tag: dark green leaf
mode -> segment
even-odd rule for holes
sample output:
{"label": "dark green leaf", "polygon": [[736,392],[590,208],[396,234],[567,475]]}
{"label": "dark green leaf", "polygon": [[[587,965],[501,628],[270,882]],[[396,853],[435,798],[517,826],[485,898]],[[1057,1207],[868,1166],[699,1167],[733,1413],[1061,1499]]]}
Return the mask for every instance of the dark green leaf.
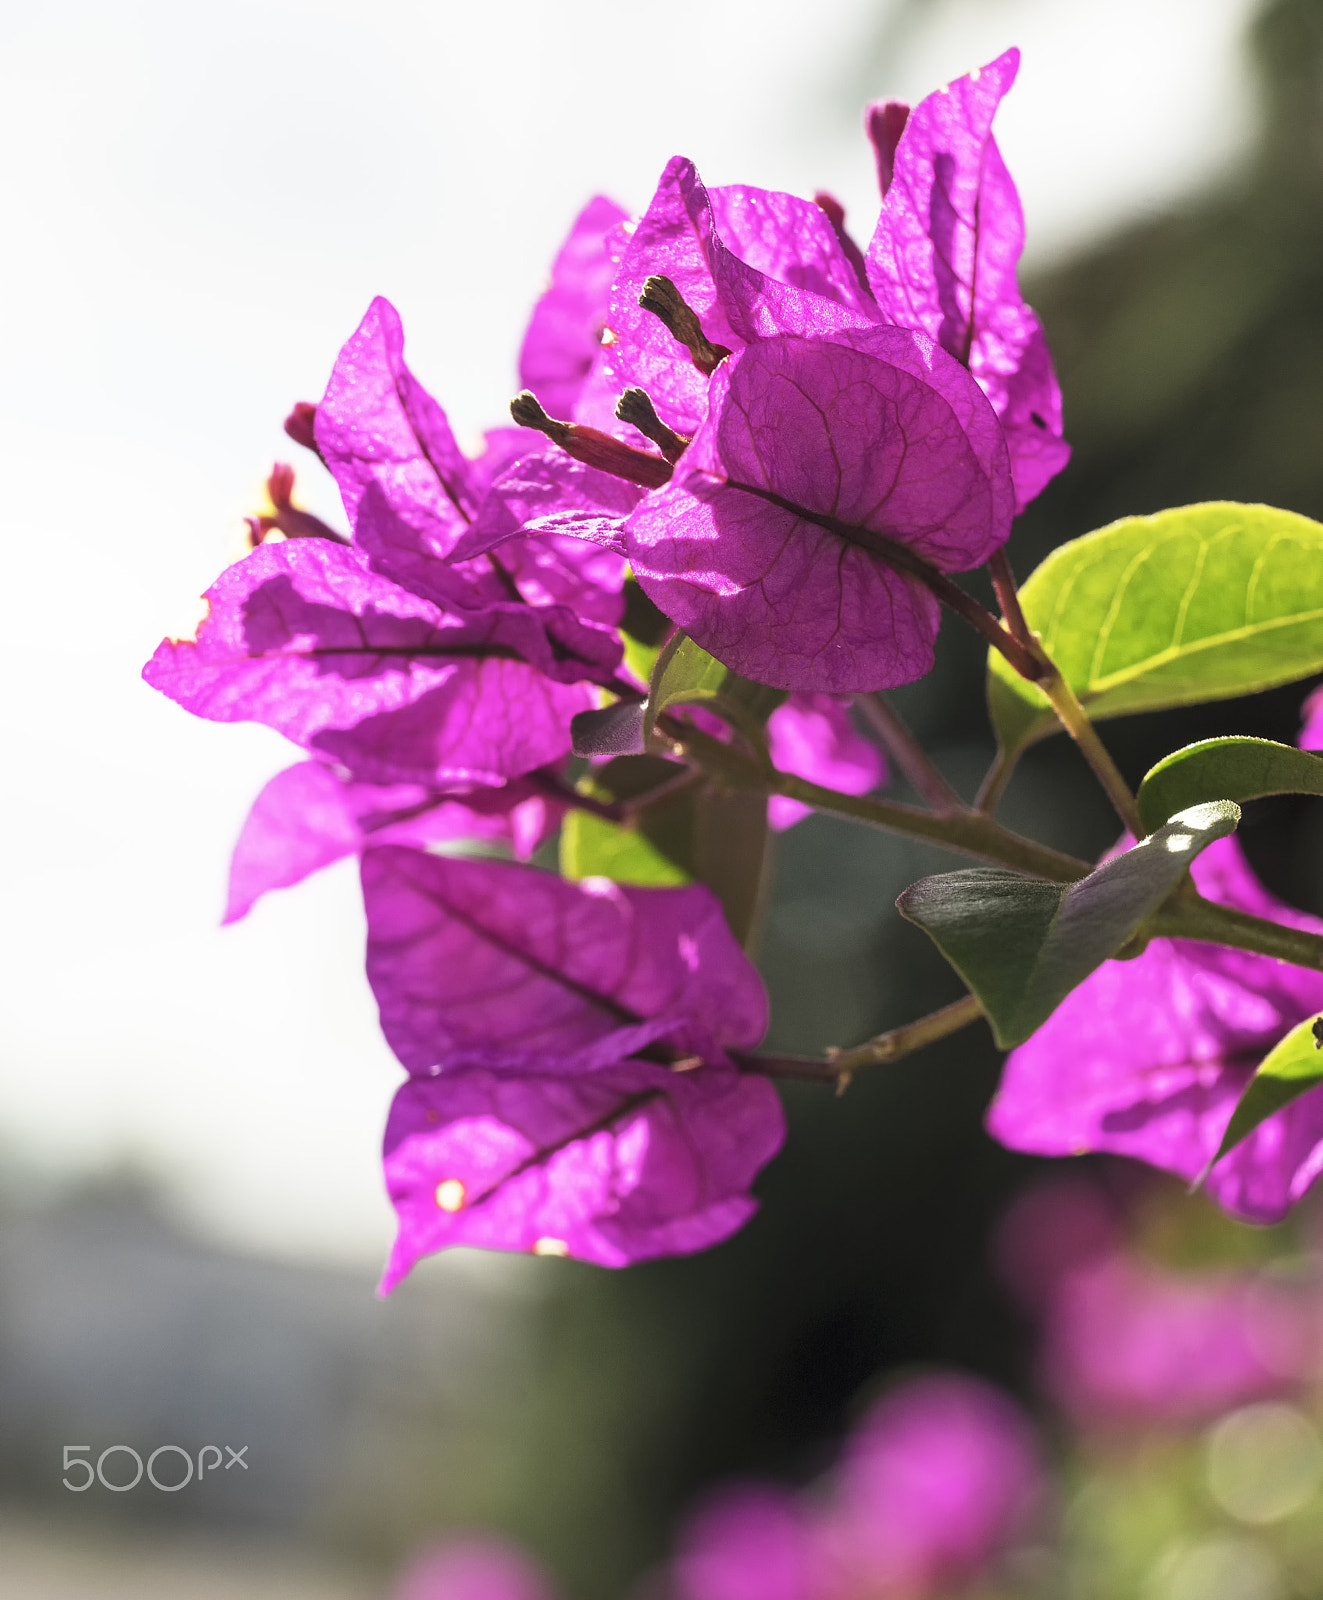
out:
{"label": "dark green leaf", "polygon": [[1260,1124],[1323,1080],[1323,1055],[1313,1033],[1314,1019],[1308,1019],[1291,1030],[1260,1064],[1238,1102],[1217,1153],[1200,1179],[1220,1160],[1252,1133]]}
{"label": "dark green leaf", "polygon": [[1171,754],[1152,768],[1143,780],[1137,798],[1141,819],[1149,832],[1180,811],[1214,798],[1228,798],[1239,803],[1270,795],[1288,793],[1323,795],[1323,756],[1262,739],[1246,737],[1225,737],[1202,741]]}
{"label": "dark green leaf", "polygon": [[1024,1041],[1045,1021],[1065,996],[1108,958],[1118,953],[1181,880],[1195,856],[1210,843],[1234,831],[1240,809],[1228,801],[1218,801],[1183,812],[1142,842],[1071,886],[1050,883],[995,868],[979,868],[923,879],[904,892],[896,903],[902,914],[927,932],[982,1005],[1003,1049]]}
{"label": "dark green leaf", "polygon": [[[1020,594],[1026,617],[1093,720],[1246,695],[1323,670],[1323,525],[1302,516],[1264,506],[1215,502],[1126,519],[1059,547],[1028,579]],[[989,662],[989,707],[1003,751],[1012,755],[1059,726],[1045,696],[992,651]]]}

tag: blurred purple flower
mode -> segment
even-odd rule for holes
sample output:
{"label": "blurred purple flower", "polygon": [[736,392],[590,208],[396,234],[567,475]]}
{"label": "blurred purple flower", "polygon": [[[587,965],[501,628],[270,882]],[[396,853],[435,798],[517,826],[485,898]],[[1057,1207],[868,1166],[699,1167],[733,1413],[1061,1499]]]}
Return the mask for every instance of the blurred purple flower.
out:
{"label": "blurred purple flower", "polygon": [[1000,418],[1010,452],[1019,511],[1065,466],[1071,452],[1062,439],[1061,396],[1039,319],[1020,297],[1016,271],[1024,240],[1024,223],[1018,195],[991,133],[992,118],[1018,71],[1019,51],[1014,49],[926,98],[906,117],[901,106],[871,107],[866,121],[878,155],[884,198],[877,227],[867,252],[868,278],[885,321],[924,332],[971,369]]}
{"label": "blurred purple flower", "polygon": [[743,1483],[730,1485],[708,1496],[687,1518],[680,1531],[673,1566],[675,1585],[681,1600],[809,1600],[821,1591],[821,1555],[813,1528],[796,1495],[772,1485]]}
{"label": "blurred purple flower", "polygon": [[1118,1209],[1097,1182],[1084,1175],[1057,1170],[1052,1176],[1018,1195],[999,1219],[993,1242],[993,1260],[1002,1283],[1026,1311],[1041,1317],[1053,1303],[1059,1286],[1070,1273],[1098,1259],[1109,1257],[1118,1249],[1125,1234]]}
{"label": "blurred purple flower", "polygon": [[841,1570],[834,1592],[922,1596],[979,1574],[1023,1531],[1041,1499],[1043,1484],[1034,1434],[1026,1417],[1008,1397],[971,1376],[945,1374],[916,1378],[874,1406],[850,1440],[839,1473],[838,1502],[829,1530]]}
{"label": "blurred purple flower", "polygon": [[566,808],[530,781],[516,779],[504,785],[443,794],[416,784],[375,785],[357,781],[322,761],[307,761],[283,770],[261,790],[245,821],[232,856],[225,924],[241,919],[264,892],[298,884],[313,872],[371,845],[397,844],[418,848],[444,841],[470,839],[508,843],[517,859],[527,860],[557,825]]}
{"label": "blurred purple flower", "polygon": [[[1006,1146],[1046,1155],[1070,1155],[1098,1149],[1128,1155],[1193,1180],[1215,1154],[1240,1094],[1259,1061],[1295,1025],[1323,1008],[1323,975],[1266,957],[1201,943],[1156,939],[1134,960],[1108,962],[1073,992],[1029,1041],[1010,1054],[986,1121],[990,1132]],[[1254,1222],[1276,1222],[1303,1195],[1323,1167],[1323,1090],[1315,1088],[1272,1117],[1212,1169],[1205,1186],[1224,1210]],[[1253,877],[1234,838],[1211,845],[1192,866],[1193,879],[1205,898],[1297,928],[1323,932],[1323,925],[1275,899]]]}
{"label": "blurred purple flower", "polygon": [[422,1550],[408,1562],[392,1589],[390,1600],[553,1600],[553,1591],[546,1577],[524,1552],[512,1544],[487,1536],[446,1543]]}
{"label": "blurred purple flower", "polygon": [[1311,1341],[1303,1306],[1286,1288],[1263,1283],[1246,1273],[1171,1274],[1116,1253],[1068,1273],[1058,1285],[1045,1328],[1043,1367],[1045,1383],[1059,1404],[1080,1423],[1154,1421],[1184,1424],[1208,1419],[1229,1408],[1287,1388],[1300,1377],[1303,1357]]}
{"label": "blurred purple flower", "polygon": [[1312,692],[1306,700],[1302,709],[1303,725],[1298,743],[1301,748],[1309,750],[1323,750],[1323,686]]}
{"label": "blurred purple flower", "polygon": [[628,214],[613,201],[598,195],[582,209],[553,265],[550,284],[535,306],[520,352],[519,375],[521,386],[534,392],[553,416],[569,417],[600,347],[610,289],[625,236],[621,226]]}
{"label": "blurred purple flower", "polygon": [[385,1139],[387,1185],[400,1219],[400,1234],[382,1285],[389,1290],[422,1255],[455,1244],[572,1255],[608,1266],[704,1248],[736,1231],[756,1209],[748,1185],[781,1144],[784,1128],[779,1099],[767,1080],[735,1070],[730,1053],[756,1045],[766,1026],[766,993],[706,889],[632,890],[595,878],[576,883],[505,863],[442,858],[390,846],[366,852],[362,872],[369,929],[368,970],[387,1039],[415,1078],[397,1093]]}
{"label": "blurred purple flower", "polygon": [[[880,749],[854,727],[847,702],[827,694],[797,693],[772,713],[768,722],[769,750],[774,765],[780,770],[848,794],[864,795],[886,783],[887,765]],[[810,814],[811,807],[784,796],[770,796],[768,803],[768,821],[773,830],[784,830]]]}

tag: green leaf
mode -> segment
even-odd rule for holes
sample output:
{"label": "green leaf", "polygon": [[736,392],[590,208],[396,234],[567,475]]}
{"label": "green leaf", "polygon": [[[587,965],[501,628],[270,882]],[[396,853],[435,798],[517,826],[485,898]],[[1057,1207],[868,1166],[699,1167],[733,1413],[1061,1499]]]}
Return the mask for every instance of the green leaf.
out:
{"label": "green leaf", "polygon": [[1239,808],[1229,801],[1218,801],[1182,812],[1140,844],[1103,865],[1079,882],[1063,886],[995,868],[978,868],[919,880],[896,901],[901,914],[925,930],[981,1003],[1000,1046],[1007,1048],[1024,1041],[1047,1019],[1064,997],[1108,958],[1118,953],[1182,879],[1193,858],[1210,843],[1231,833],[1239,820]]}
{"label": "green leaf", "polygon": [[657,718],[672,705],[708,702],[716,700],[729,671],[682,632],[677,632],[660,651],[653,669],[644,723],[644,739],[651,737]]}
{"label": "green leaf", "polygon": [[1291,1030],[1259,1065],[1237,1104],[1216,1155],[1195,1184],[1201,1183],[1213,1166],[1246,1138],[1267,1119],[1323,1080],[1323,1054],[1313,1032],[1316,1019],[1308,1019]]}
{"label": "green leaf", "polygon": [[624,649],[623,664],[641,683],[649,683],[661,647],[638,640],[625,631],[621,634]]}
{"label": "green leaf", "polygon": [[[767,842],[766,797],[761,789],[725,789],[697,781],[642,805],[623,826],[577,811],[567,817],[561,831],[561,871],[566,877],[606,876],[623,883],[663,887],[697,880],[710,888],[721,902],[729,925],[742,942],[751,940],[762,904]],[[682,775],[684,768],[654,756],[631,756],[611,761],[592,776],[592,793],[605,800],[639,800],[659,786]]]}
{"label": "green leaf", "polygon": [[643,721],[643,738],[650,740],[657,718],[673,705],[704,704],[740,732],[754,749],[766,754],[766,722],[773,711],[788,698],[786,693],[744,678],[726,668],[679,631],[665,644],[654,665]]}
{"label": "green leaf", "polygon": [[[1249,694],[1323,670],[1323,525],[1302,516],[1266,506],[1213,502],[1123,520],[1057,548],[1028,579],[1020,593],[1024,614],[1093,720],[1142,711],[1214,701]],[[989,653],[989,710],[1004,754],[1012,756],[1059,726],[1044,694],[1017,674],[999,653]]]}
{"label": "green leaf", "polygon": [[680,885],[691,881],[685,871],[668,857],[637,827],[624,827],[583,811],[572,811],[565,817],[560,836],[560,869],[563,876],[575,880],[596,876],[606,877],[620,883],[658,887]]}
{"label": "green leaf", "polygon": [[1198,742],[1163,758],[1144,778],[1137,795],[1140,817],[1149,833],[1179,811],[1214,798],[1227,798],[1240,803],[1270,795],[1289,793],[1323,795],[1323,756],[1262,739],[1247,737],[1223,737]]}

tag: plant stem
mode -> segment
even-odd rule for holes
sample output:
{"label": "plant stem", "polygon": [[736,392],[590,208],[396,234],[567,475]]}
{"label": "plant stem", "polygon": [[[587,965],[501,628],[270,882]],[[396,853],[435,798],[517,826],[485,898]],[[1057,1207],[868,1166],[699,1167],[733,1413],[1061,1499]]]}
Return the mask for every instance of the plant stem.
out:
{"label": "plant stem", "polygon": [[967,995],[957,1001],[913,1022],[883,1033],[857,1047],[829,1051],[829,1059],[839,1072],[849,1074],[862,1067],[891,1062],[969,1025],[984,1015],[981,1005],[973,995]]}
{"label": "plant stem", "polygon": [[899,803],[845,794],[779,771],[772,774],[771,790],[825,811],[939,845],[950,850],[1057,882],[1076,882],[1094,870],[1089,864],[1012,832],[981,813],[968,809],[944,817]]}
{"label": "plant stem", "polygon": [[[987,566],[1004,618],[1013,636],[1037,657],[1043,669],[1035,680],[1051,702],[1062,725],[1078,745],[1127,829],[1138,839],[1144,836],[1134,797],[1071,688],[1028,625],[1021,606],[1018,591],[1004,547],[989,559]],[[999,755],[976,800],[977,809],[991,813],[1014,767]]]}
{"label": "plant stem", "polygon": [[1136,840],[1142,839],[1146,832],[1140,819],[1135,798],[1102,742],[1071,687],[1044,652],[1042,658],[1051,669],[1038,680],[1038,686],[1048,698],[1064,728],[1075,741],[1113,805],[1122,822]]}
{"label": "plant stem", "polygon": [[542,768],[527,774],[527,781],[552,800],[570,807],[577,808],[608,822],[618,824],[624,820],[624,811],[618,802],[604,800],[597,796],[584,793],[566,782],[551,768]]}
{"label": "plant stem", "polygon": [[1270,957],[1312,970],[1323,970],[1323,936],[1245,913],[1195,895],[1175,896],[1148,919],[1143,931],[1155,937],[1182,938],[1222,945]]}
{"label": "plant stem", "polygon": [[881,692],[855,696],[855,705],[913,786],[940,815],[965,809],[959,796],[950,785]]}
{"label": "plant stem", "polygon": [[839,1086],[841,1074],[829,1060],[813,1057],[783,1056],[767,1056],[751,1053],[729,1052],[740,1070],[779,1080],[808,1082],[822,1086]]}
{"label": "plant stem", "polygon": [[628,821],[647,809],[670,800],[701,780],[702,774],[690,768],[662,782],[652,789],[616,802],[623,820]]}
{"label": "plant stem", "polygon": [[974,809],[989,816],[993,814],[1014,772],[1019,756],[1010,756],[999,748],[993,763],[985,775],[974,801]]}
{"label": "plant stem", "polygon": [[1003,617],[1013,636],[1027,647],[1032,648],[1033,638],[1022,609],[1009,560],[1003,546],[987,562],[989,572]]}
{"label": "plant stem", "polygon": [[973,996],[966,997],[913,1022],[883,1033],[857,1047],[829,1050],[825,1059],[791,1056],[765,1056],[757,1054],[737,1054],[736,1059],[741,1069],[773,1078],[835,1086],[838,1094],[844,1092],[855,1072],[865,1067],[893,1062],[970,1024],[983,1015],[982,1008]]}
{"label": "plant stem", "polygon": [[817,809],[850,818],[1056,882],[1076,882],[1094,869],[1087,863],[1011,832],[981,813],[965,808],[948,815],[936,816],[926,810],[881,799],[848,795],[776,770],[665,712],[657,723],[678,753],[735,786],[751,787],[797,799]]}
{"label": "plant stem", "polygon": [[1044,669],[1040,655],[1013,635],[979,602],[943,573],[934,568],[928,568],[924,573],[916,573],[940,601],[958,614],[994,648],[1004,656],[1021,676],[1032,682],[1039,682]]}

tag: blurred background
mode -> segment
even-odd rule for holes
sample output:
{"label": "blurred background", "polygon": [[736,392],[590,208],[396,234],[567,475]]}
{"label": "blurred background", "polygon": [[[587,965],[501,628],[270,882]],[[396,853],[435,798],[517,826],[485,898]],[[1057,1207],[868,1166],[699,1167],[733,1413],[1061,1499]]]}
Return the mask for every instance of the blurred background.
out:
{"label": "blurred background", "polygon": [[[571,1263],[454,1255],[428,1263],[385,1305],[371,1294],[392,1228],[379,1177],[379,1132],[397,1076],[361,975],[362,919],[348,863],[218,929],[229,848],[252,795],[290,756],[274,733],[199,723],[139,684],[138,669],[162,633],[189,630],[201,590],[241,549],[291,401],[319,397],[337,349],[378,291],[402,310],[411,364],[470,439],[505,413],[525,317],[570,217],[593,191],[641,209],[667,156],[688,153],[707,180],[836,193],[864,237],[878,205],[858,113],[870,97],[914,98],[1018,42],[1025,62],[997,129],[1028,214],[1027,285],[1058,359],[1074,461],[1016,528],[1010,554],[1022,576],[1055,544],[1121,515],[1209,497],[1262,500],[1323,517],[1323,0],[821,0],[815,7],[684,0],[630,14],[602,0],[473,8],[438,0],[223,0],[208,8],[68,2],[6,11],[2,84],[5,326],[0,442],[7,488],[10,688],[0,707],[9,752],[0,1091],[0,1573],[16,1596],[379,1596],[426,1542],[487,1531],[520,1542],[562,1596],[749,1600],[673,1557],[708,1538],[688,1510],[732,1480],[778,1485],[790,1525],[833,1519],[889,1422],[870,1406],[921,1370],[961,1371],[1015,1398],[1055,1474],[965,1562],[907,1582],[989,1593],[1244,1600],[1323,1594],[1317,1429],[1314,1223],[1256,1233],[1124,1168],[1074,1164],[1070,1181],[992,1144],[980,1130],[998,1059],[970,1033],[856,1083],[844,1100],[790,1088],[791,1142],[761,1182],[762,1213],[740,1237],[707,1256],[608,1274]],[[812,818],[785,835],[762,953],[781,1050],[853,1042],[953,998],[951,975],[891,906],[897,892],[946,857],[833,821]],[[935,674],[896,698],[956,784],[971,793],[989,756],[978,648],[948,627]],[[1004,806],[1011,824],[1086,855],[1112,842],[1110,815],[1071,750],[1058,740],[1031,752]],[[1233,731],[1294,740],[1302,688],[1108,727],[1107,742],[1132,780],[1178,742]],[[65,1445],[247,1449],[246,1459],[178,1492],[65,1488]],[[1260,874],[1286,899],[1323,913],[1323,815],[1287,799],[1252,807],[1241,836]],[[1217,1391],[1169,1403],[1191,1297],[1247,1348]],[[1098,1376],[1070,1341],[1082,1322],[1157,1330],[1122,1373]],[[1269,1336],[1217,1308],[1267,1295],[1288,1327]],[[334,488],[300,466],[301,502],[336,519]],[[1282,1492],[1255,1501],[1227,1463],[1247,1459]],[[1080,1219],[1063,1246],[1042,1216]]]}

